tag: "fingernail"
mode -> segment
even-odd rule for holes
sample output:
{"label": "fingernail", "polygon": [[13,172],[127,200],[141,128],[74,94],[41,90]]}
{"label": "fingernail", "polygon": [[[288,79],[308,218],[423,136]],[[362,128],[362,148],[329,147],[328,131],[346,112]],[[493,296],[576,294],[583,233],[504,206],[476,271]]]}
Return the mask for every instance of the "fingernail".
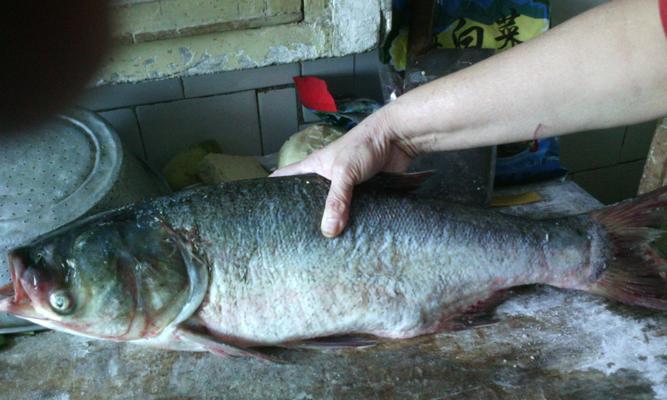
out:
{"label": "fingernail", "polygon": [[340,224],[340,220],[332,215],[328,214],[329,215],[325,214],[323,218],[321,226],[321,230],[324,236],[331,237],[335,237],[338,233]]}

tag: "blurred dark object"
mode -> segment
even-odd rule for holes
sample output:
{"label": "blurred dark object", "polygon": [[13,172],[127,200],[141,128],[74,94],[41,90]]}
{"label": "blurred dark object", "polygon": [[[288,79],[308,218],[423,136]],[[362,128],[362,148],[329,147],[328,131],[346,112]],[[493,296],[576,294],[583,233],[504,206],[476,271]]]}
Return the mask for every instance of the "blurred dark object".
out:
{"label": "blurred dark object", "polygon": [[[419,194],[428,197],[437,197],[457,202],[480,205],[486,205],[490,202],[494,183],[495,159],[495,146],[460,151],[438,152],[420,156],[410,166],[410,171],[434,170],[435,174],[422,185],[418,191]],[[410,22],[408,42],[408,55],[403,87],[405,92],[469,66],[494,54],[494,50],[484,49],[445,49],[436,47],[433,38],[433,25],[436,1],[432,0],[410,2]]]}
{"label": "blurred dark object", "polygon": [[110,24],[108,16],[108,5],[106,1],[95,0],[42,1],[34,0],[8,2],[0,15],[1,48],[4,54],[0,67],[0,92],[2,96],[0,103],[0,124],[3,132],[39,123],[47,117],[68,107],[85,86],[100,63],[110,43]]}
{"label": "blurred dark object", "polygon": [[423,54],[417,55],[407,64],[403,85],[406,92],[414,88],[446,75],[450,74],[465,68],[485,59],[495,54],[495,50],[485,49],[454,49],[434,48]]}
{"label": "blurred dark object", "polygon": [[558,178],[567,175],[567,170],[562,167],[559,160],[560,148],[558,138],[548,138],[521,142],[499,146],[496,164],[495,183],[496,187],[529,183]]}
{"label": "blurred dark object", "polygon": [[412,62],[418,56],[426,52],[432,48],[434,44],[433,37],[433,28],[436,0],[420,0],[418,1],[411,1],[410,6],[409,39],[407,53],[408,51],[408,63]]}

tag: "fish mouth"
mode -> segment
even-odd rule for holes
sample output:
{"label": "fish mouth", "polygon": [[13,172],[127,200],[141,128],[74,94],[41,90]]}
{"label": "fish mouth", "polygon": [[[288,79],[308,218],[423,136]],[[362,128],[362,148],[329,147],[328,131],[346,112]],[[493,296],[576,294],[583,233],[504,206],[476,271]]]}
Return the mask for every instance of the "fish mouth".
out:
{"label": "fish mouth", "polygon": [[4,286],[0,287],[0,312],[5,312],[13,314],[20,317],[27,317],[32,318],[36,317],[34,309],[31,304],[30,298],[22,284],[22,278],[27,268],[22,256],[12,250],[8,256],[10,277],[12,282]]}

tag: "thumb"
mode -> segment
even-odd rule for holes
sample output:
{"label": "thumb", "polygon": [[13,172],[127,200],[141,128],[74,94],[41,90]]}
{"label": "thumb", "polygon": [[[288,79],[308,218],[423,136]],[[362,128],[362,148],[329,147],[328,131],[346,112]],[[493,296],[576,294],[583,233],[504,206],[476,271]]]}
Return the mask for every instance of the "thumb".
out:
{"label": "thumb", "polygon": [[321,231],[324,236],[332,238],[339,235],[345,227],[349,218],[349,212],[354,185],[353,181],[349,178],[340,176],[332,178],[330,190],[327,197],[321,225]]}

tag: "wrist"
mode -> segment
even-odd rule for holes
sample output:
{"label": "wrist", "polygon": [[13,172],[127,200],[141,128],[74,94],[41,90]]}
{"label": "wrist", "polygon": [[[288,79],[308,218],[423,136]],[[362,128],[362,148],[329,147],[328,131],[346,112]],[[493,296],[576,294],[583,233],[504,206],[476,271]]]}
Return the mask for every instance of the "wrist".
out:
{"label": "wrist", "polygon": [[388,145],[394,145],[401,149],[409,158],[414,158],[425,151],[416,145],[412,133],[406,128],[407,126],[404,121],[405,111],[398,100],[386,105],[375,113],[373,116],[375,120],[373,124],[377,127],[377,134],[380,135],[381,140]]}

